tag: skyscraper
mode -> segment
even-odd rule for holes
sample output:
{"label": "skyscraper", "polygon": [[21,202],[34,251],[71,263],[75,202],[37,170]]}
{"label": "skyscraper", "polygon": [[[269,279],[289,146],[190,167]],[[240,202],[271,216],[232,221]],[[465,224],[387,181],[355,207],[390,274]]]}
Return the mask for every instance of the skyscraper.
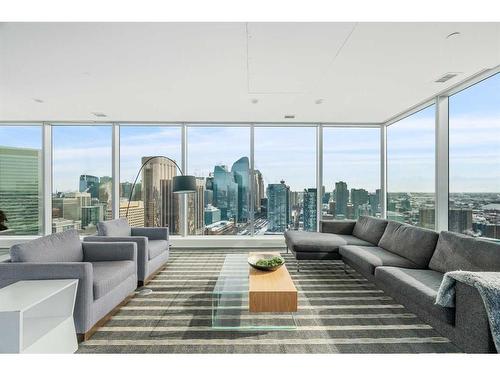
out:
{"label": "skyscraper", "polygon": [[335,183],[335,215],[340,216],[347,217],[347,206],[349,199],[349,193],[346,182],[340,181]]}
{"label": "skyscraper", "polygon": [[317,188],[309,188],[304,191],[303,216],[303,225],[305,231],[317,231]]}
{"label": "skyscraper", "polygon": [[374,216],[378,213],[380,212],[380,200],[381,190],[377,189],[375,193],[370,193],[368,198],[370,206],[371,206],[371,214]]}
{"label": "skyscraper", "polygon": [[34,149],[7,147],[0,147],[0,170],[2,174],[0,181],[0,209],[5,215],[8,221],[5,223],[8,229],[1,233],[16,235],[33,235],[41,233],[42,221],[42,205],[41,182],[40,174],[41,168],[41,163],[40,150]]}
{"label": "skyscraper", "polygon": [[79,182],[79,192],[86,192],[90,193],[91,197],[94,198],[99,198],[99,178],[95,176],[89,175],[80,175]]}
{"label": "skyscraper", "polygon": [[[368,193],[369,192],[364,189],[357,189],[353,188],[352,190],[351,188],[351,202],[353,206],[354,216],[356,220],[359,216],[358,207],[367,203],[368,203]],[[363,212],[365,211],[364,209]]]}
{"label": "skyscraper", "polygon": [[193,194],[189,194],[187,198],[188,202],[188,234],[193,235],[198,235],[203,234],[205,222],[204,224],[205,204],[204,205],[205,192],[205,179],[202,177],[196,177],[196,192]]}
{"label": "skyscraper", "polygon": [[[153,227],[164,226],[169,226],[171,233],[179,233],[179,200],[172,190],[172,179],[177,173],[177,168],[173,162],[164,158],[156,158],[149,161],[142,171],[142,189],[144,205],[144,225]],[[144,163],[152,157],[142,157],[142,163]]]}
{"label": "skyscraper", "polygon": [[472,231],[472,209],[466,208],[451,208],[449,211],[449,224],[448,226],[450,231],[461,233],[465,233],[471,231]]}
{"label": "skyscraper", "polygon": [[267,207],[268,229],[269,232],[282,232],[286,230],[291,221],[290,208],[290,188],[282,181],[278,184],[269,184],[267,188]]}
{"label": "skyscraper", "polygon": [[231,171],[238,186],[238,211],[237,222],[246,222],[249,220],[250,198],[250,176],[249,159],[246,157],[242,157],[235,162],[232,166]]}
{"label": "skyscraper", "polygon": [[204,219],[205,225],[210,225],[216,222],[222,221],[221,220],[221,213],[219,209],[210,204],[205,207],[204,212]]}
{"label": "skyscraper", "polygon": [[254,206],[255,204],[254,211],[257,212],[261,213],[261,202],[265,197],[265,192],[263,176],[259,170],[255,170],[254,173],[254,184],[255,188],[254,193]]}
{"label": "skyscraper", "polygon": [[221,214],[222,220],[237,220],[238,216],[238,185],[235,181],[232,173],[228,171],[226,166],[220,165],[214,167],[213,183],[214,199],[214,205],[221,210]]}
{"label": "skyscraper", "polygon": [[430,229],[434,229],[435,227],[435,211],[434,207],[420,207],[419,210],[419,226]]}

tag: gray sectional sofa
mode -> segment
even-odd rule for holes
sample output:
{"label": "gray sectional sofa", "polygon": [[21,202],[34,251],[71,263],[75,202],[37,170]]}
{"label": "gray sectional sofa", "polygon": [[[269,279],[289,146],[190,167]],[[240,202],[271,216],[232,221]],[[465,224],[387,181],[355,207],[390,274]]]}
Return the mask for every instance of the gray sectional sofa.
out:
{"label": "gray sectional sofa", "polygon": [[448,338],[465,352],[496,352],[483,302],[476,289],[457,281],[455,308],[449,308],[434,304],[444,273],[457,270],[500,272],[500,244],[445,231],[439,234],[433,231],[396,222],[362,216],[358,221],[326,221],[321,223],[321,233],[309,233],[289,231],[285,233],[286,244],[299,261],[307,259],[339,259],[362,274],[407,308]]}
{"label": "gray sectional sofa", "polygon": [[97,223],[98,236],[89,236],[84,238],[84,242],[132,242],[137,244],[137,270],[138,286],[144,286],[167,261],[169,257],[169,231],[168,227],[130,227],[126,218],[106,221]]}
{"label": "gray sectional sofa", "polygon": [[74,312],[75,327],[80,341],[88,339],[95,331],[96,327],[105,320],[110,312],[132,295],[137,285],[137,244],[128,242],[101,243],[81,242],[76,229],[63,232],[47,236],[25,243],[12,246],[10,250],[10,260],[0,264],[0,288],[21,280],[78,279],[78,286]]}

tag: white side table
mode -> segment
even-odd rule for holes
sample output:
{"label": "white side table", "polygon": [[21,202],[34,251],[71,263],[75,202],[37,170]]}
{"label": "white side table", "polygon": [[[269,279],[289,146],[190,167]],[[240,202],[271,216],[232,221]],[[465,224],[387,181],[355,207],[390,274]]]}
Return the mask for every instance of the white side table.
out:
{"label": "white side table", "polygon": [[62,280],[32,280],[20,281],[0,289],[0,353],[74,353],[78,347],[73,317],[73,313],[78,283],[76,279]]}

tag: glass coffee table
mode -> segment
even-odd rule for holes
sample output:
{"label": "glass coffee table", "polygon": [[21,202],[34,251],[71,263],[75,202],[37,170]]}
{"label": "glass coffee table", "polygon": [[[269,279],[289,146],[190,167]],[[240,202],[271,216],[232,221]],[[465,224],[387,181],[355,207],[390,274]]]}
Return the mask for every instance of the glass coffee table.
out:
{"label": "glass coffee table", "polygon": [[[226,257],[215,286],[212,293],[212,328],[224,330],[292,330],[297,328],[294,312],[250,312],[249,305],[249,299],[250,277],[255,276],[253,271],[247,262],[248,254],[231,254]],[[282,265],[283,278],[288,277],[293,286],[293,284],[287,270]]]}

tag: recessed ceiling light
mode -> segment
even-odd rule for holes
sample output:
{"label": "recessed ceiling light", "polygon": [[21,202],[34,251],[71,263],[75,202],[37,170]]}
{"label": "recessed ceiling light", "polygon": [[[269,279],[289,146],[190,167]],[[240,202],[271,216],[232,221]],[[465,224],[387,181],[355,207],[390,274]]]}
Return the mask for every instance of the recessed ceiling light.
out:
{"label": "recessed ceiling light", "polygon": [[285,114],[284,117],[286,119],[295,119],[295,115],[289,114]]}
{"label": "recessed ceiling light", "polygon": [[38,103],[43,103],[45,102],[41,99],[37,98],[33,98],[34,101]]}
{"label": "recessed ceiling light", "polygon": [[457,31],[458,32],[453,32],[447,35],[446,38],[447,39],[458,37],[462,34],[461,33]]}
{"label": "recessed ceiling light", "polygon": [[107,115],[101,112],[92,112],[90,113],[97,117],[107,117]]}
{"label": "recessed ceiling light", "polygon": [[433,82],[439,83],[443,83],[455,77],[460,73],[457,72],[450,72],[445,74]]}
{"label": "recessed ceiling light", "polygon": [[258,103],[258,99],[254,98],[252,99],[251,100],[252,105],[253,104],[257,104]]}
{"label": "recessed ceiling light", "polygon": [[317,99],[316,101],[315,99],[315,104],[322,104],[323,103],[323,99]]}

